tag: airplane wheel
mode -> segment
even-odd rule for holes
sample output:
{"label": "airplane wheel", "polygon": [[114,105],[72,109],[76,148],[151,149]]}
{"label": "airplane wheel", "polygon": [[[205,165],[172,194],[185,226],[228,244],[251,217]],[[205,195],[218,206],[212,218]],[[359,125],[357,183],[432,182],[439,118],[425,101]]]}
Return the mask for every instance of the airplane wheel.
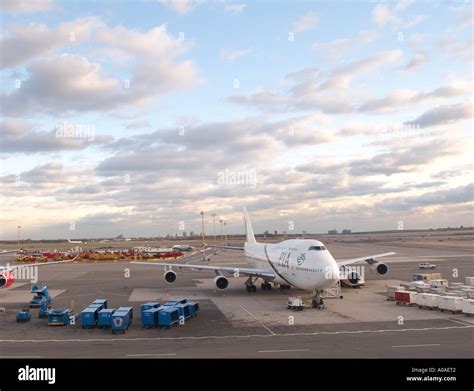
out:
{"label": "airplane wheel", "polygon": [[252,292],[256,292],[257,291],[257,287],[254,285],[252,285],[251,290]]}

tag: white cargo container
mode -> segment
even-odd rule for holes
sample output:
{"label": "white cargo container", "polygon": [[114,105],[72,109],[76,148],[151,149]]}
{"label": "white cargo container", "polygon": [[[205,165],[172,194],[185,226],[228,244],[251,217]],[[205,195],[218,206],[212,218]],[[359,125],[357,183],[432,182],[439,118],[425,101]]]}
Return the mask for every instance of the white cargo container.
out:
{"label": "white cargo container", "polygon": [[466,277],[465,281],[466,283],[466,285],[473,286],[474,286],[474,277]]}
{"label": "white cargo container", "polygon": [[416,301],[417,305],[421,308],[425,308],[433,309],[438,308],[438,303],[439,295],[430,293],[418,293],[416,297]]}
{"label": "white cargo container", "polygon": [[454,313],[457,313],[462,311],[462,305],[463,299],[462,297],[446,296],[440,296],[438,300],[438,306],[439,308],[442,312],[447,311]]}
{"label": "white cargo container", "polygon": [[404,288],[400,286],[388,286],[387,289],[387,300],[395,300],[395,293],[396,291],[400,291],[404,290]]}
{"label": "white cargo container", "polygon": [[474,299],[464,299],[462,302],[462,312],[468,316],[474,314]]}

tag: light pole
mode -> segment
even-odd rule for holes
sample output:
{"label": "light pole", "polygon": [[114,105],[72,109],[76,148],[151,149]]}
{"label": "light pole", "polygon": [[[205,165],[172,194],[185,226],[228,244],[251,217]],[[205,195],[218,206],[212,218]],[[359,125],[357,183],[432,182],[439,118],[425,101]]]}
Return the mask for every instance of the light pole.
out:
{"label": "light pole", "polygon": [[18,225],[17,238],[17,253],[21,252],[20,251],[20,231],[21,227],[22,226]]}
{"label": "light pole", "polygon": [[202,210],[200,213],[202,220],[202,225],[201,229],[202,233],[202,237],[203,245],[205,245],[205,241],[204,224],[204,213]]}
{"label": "light pole", "polygon": [[221,217],[219,221],[220,223],[220,229],[221,241],[222,245],[224,245],[223,230],[223,221]]}
{"label": "light pole", "polygon": [[227,246],[227,240],[226,225],[226,221],[224,221],[224,228],[225,242],[225,246]]}
{"label": "light pole", "polygon": [[216,214],[214,213],[212,214],[213,220],[213,227],[214,239],[215,247],[214,254],[218,253],[217,252],[217,246],[216,229],[216,219],[215,221]]}

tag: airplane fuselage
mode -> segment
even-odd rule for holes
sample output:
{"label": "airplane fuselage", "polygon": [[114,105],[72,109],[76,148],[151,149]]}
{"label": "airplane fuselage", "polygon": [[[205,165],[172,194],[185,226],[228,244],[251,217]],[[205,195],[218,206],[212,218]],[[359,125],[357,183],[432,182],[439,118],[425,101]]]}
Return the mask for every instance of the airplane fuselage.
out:
{"label": "airplane fuselage", "polygon": [[330,253],[321,242],[314,240],[287,240],[276,244],[256,243],[245,242],[245,256],[256,268],[263,269],[270,269],[275,273],[276,277],[273,281],[278,284],[285,285],[290,285],[300,289],[311,290],[316,290],[329,288],[333,287],[340,277],[338,265]]}

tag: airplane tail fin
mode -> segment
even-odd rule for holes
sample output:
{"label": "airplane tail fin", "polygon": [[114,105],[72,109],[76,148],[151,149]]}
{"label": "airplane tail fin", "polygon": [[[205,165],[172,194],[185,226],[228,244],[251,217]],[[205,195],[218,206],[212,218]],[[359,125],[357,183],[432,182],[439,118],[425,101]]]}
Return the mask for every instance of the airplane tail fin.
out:
{"label": "airplane tail fin", "polygon": [[248,214],[246,207],[243,207],[243,211],[245,227],[246,237],[246,242],[251,243],[256,243],[256,241],[252,227]]}

